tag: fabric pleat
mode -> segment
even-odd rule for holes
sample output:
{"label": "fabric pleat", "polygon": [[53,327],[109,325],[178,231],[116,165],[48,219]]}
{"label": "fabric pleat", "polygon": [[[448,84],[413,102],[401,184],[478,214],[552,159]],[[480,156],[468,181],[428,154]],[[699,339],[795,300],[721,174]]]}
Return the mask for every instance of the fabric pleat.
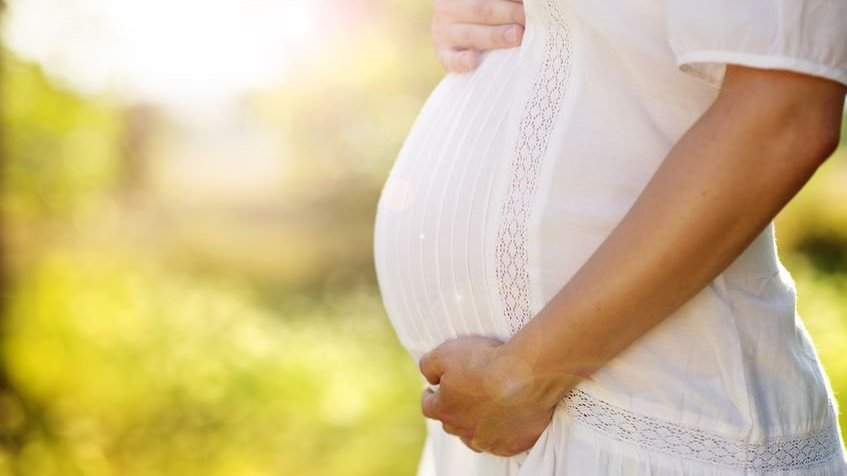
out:
{"label": "fabric pleat", "polygon": [[[783,69],[847,83],[847,37],[845,0],[749,0],[623,2],[611,0],[524,0],[528,22],[521,47],[486,52],[476,72],[447,75],[430,94],[400,151],[379,198],[374,226],[374,261],[383,304],[399,340],[414,361],[446,340],[465,335],[481,335],[507,341],[568,283],[623,218],[675,144],[716,99],[726,63]],[[579,385],[563,401],[550,424],[530,451],[508,458],[472,452],[433,421],[427,421],[427,438],[417,475],[421,476],[733,475],[737,474],[844,475],[847,469],[832,390],[796,306],[796,287],[777,255],[774,226],[770,222],[733,263],[678,310]]]}

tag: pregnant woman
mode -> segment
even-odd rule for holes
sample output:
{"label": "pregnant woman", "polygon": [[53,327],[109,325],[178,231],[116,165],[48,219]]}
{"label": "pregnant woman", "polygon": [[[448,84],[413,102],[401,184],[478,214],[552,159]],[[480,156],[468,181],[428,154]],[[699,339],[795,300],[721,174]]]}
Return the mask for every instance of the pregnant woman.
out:
{"label": "pregnant woman", "polygon": [[[837,146],[847,86],[847,3],[843,0],[524,0],[525,28],[473,24],[521,22],[520,5],[506,0],[439,0],[436,34],[443,40],[441,60],[474,70],[445,76],[426,102],[389,175],[378,204],[374,241],[376,270],[384,304],[400,341],[418,363],[426,382],[421,404],[429,432],[419,468],[419,476],[687,475],[752,474],[844,475],[847,469],[832,392],[796,308],[794,283],[778,259],[772,220]],[[494,31],[521,45],[472,55],[474,37]]]}

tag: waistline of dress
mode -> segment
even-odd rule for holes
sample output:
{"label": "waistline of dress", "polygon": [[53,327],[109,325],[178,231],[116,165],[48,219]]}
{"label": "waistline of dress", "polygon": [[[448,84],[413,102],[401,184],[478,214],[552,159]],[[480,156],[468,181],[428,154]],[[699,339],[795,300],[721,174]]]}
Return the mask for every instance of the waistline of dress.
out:
{"label": "waistline of dress", "polygon": [[633,444],[650,450],[690,459],[695,461],[749,471],[786,471],[813,468],[830,461],[843,453],[836,417],[832,414],[828,424],[821,429],[807,433],[773,438],[759,443],[733,439],[719,434],[666,421],[618,407],[576,387],[564,397],[561,404],[569,416],[577,422],[618,441]]}

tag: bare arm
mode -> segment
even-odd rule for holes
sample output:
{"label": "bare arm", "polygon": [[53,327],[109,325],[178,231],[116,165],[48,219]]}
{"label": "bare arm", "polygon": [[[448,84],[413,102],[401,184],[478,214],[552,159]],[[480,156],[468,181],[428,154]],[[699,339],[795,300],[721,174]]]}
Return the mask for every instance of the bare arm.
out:
{"label": "bare arm", "polygon": [[560,398],[586,370],[599,367],[690,299],[727,267],[751,242],[801,188],[838,144],[845,88],[835,82],[782,71],[771,71],[729,66],[720,96],[708,111],[675,146],[630,211],[580,271],[526,328],[503,350],[527,360],[538,374],[551,376],[551,401]]}
{"label": "bare arm", "polygon": [[[506,455],[528,448],[540,434],[561,397],[589,373],[605,363],[675,311],[711,281],[741,253],[807,181],[837,146],[846,86],[824,79],[782,71],[729,66],[718,99],[676,144],[624,218],[580,270],[528,324],[507,343],[499,346],[472,339],[465,346],[453,342],[424,356],[420,367],[431,383],[441,382],[439,391],[425,394],[422,411],[428,416],[447,422],[472,447]],[[528,425],[509,419],[508,410],[520,408]],[[467,375],[454,364],[469,355],[462,364],[470,368]],[[469,387],[475,376],[484,392]],[[510,434],[509,425],[521,429]]]}

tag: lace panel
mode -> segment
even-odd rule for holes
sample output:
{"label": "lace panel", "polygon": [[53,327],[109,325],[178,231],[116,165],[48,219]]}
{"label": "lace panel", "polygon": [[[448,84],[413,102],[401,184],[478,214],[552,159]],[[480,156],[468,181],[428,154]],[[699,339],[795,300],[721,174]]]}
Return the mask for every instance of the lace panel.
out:
{"label": "lace panel", "polygon": [[[571,71],[571,43],[567,23],[555,0],[537,1],[546,31],[545,58],[521,120],[512,163],[512,176],[502,208],[495,250],[498,289],[512,333],[516,333],[532,318],[529,291],[527,228],[541,165],[566,91]],[[757,471],[803,469],[823,463],[835,456],[841,449],[836,425],[816,432],[774,439],[759,444],[729,439],[716,434],[674,424],[618,408],[583,391],[574,388],[562,401],[569,414],[577,421],[619,441],[633,443],[646,448],[701,462]]]}
{"label": "lace panel", "polygon": [[527,241],[527,225],[535,193],[537,180],[542,160],[546,152],[554,123],[559,113],[570,75],[571,43],[567,24],[555,0],[542,0],[538,2],[546,33],[545,58],[519,125],[518,137],[513,155],[512,176],[501,211],[501,220],[495,248],[498,291],[503,302],[504,312],[513,333],[521,329],[532,317],[530,308]]}
{"label": "lace panel", "polygon": [[569,415],[577,421],[619,441],[632,443],[653,450],[687,458],[701,462],[754,471],[806,469],[813,467],[829,460],[840,451],[839,435],[834,422],[830,427],[812,433],[775,438],[762,443],[753,443],[726,438],[719,435],[641,415],[619,408],[578,389],[574,389],[561,401]]}

